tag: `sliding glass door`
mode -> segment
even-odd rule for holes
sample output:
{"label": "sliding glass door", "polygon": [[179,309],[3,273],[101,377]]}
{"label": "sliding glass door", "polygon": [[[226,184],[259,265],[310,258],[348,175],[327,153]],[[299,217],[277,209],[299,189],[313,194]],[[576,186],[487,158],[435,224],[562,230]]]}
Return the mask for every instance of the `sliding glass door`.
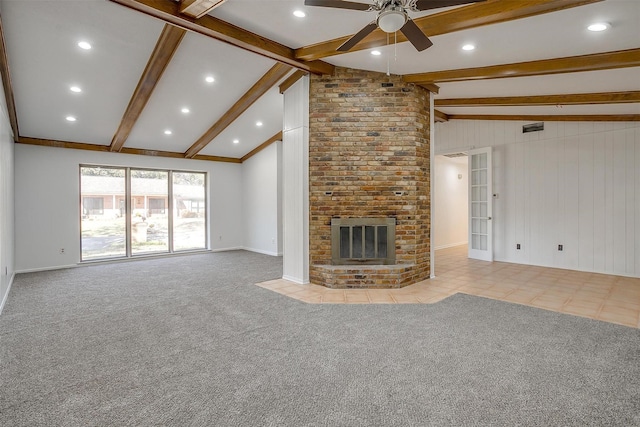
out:
{"label": "sliding glass door", "polygon": [[206,249],[207,245],[207,219],[206,174],[201,172],[192,172],[92,166],[80,166],[81,256],[82,261],[110,258]]}

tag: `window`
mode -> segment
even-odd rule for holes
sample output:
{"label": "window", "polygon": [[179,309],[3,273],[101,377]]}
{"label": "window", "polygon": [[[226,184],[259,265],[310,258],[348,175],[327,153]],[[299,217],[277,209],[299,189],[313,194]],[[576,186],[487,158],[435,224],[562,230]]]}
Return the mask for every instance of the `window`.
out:
{"label": "window", "polygon": [[163,198],[149,198],[149,214],[165,214],[165,199]]}
{"label": "window", "polygon": [[190,206],[189,210],[193,212],[199,213],[205,211],[205,206],[204,201],[196,200],[193,200],[189,201]]}
{"label": "window", "polygon": [[83,197],[83,213],[85,216],[92,215],[104,215],[104,199],[101,197]]}
{"label": "window", "polygon": [[113,257],[121,257],[126,256],[126,219],[120,208],[119,202],[125,195],[125,170],[118,168],[92,167],[80,167],[80,173],[81,201],[82,205],[81,228],[81,260],[88,260]]}
{"label": "window", "polygon": [[173,184],[173,200],[174,210],[173,220],[174,228],[173,241],[175,250],[186,250],[198,248],[205,245],[206,228],[206,194],[205,189],[206,175],[203,173],[196,173],[176,172],[172,174]]}
{"label": "window", "polygon": [[206,185],[206,174],[201,172],[191,172],[93,166],[80,166],[81,230],[81,257],[82,261],[115,257],[127,257],[155,253],[171,253],[179,251],[205,249],[207,244]]}
{"label": "window", "polygon": [[[164,201],[169,195],[169,171],[138,169],[130,169],[131,219],[132,230],[131,249],[133,255],[146,253],[169,252],[169,217],[165,214]],[[158,209],[161,203],[162,208]]]}

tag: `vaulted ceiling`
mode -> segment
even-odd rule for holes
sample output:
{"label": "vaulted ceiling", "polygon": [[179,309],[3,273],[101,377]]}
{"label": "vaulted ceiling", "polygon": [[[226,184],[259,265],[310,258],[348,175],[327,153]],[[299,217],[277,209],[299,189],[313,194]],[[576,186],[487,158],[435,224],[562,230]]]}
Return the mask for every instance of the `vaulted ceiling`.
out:
{"label": "vaulted ceiling", "polygon": [[[377,29],[347,54],[335,51],[339,45],[375,18],[372,12],[305,6],[303,0],[0,0],[3,39],[0,63],[11,123],[18,143],[207,160],[240,162],[282,136],[282,88],[304,73],[330,73],[335,65],[402,75],[405,80],[438,92],[435,100],[438,121],[465,119],[640,121],[640,0],[494,0],[409,14],[435,45],[420,53],[399,33],[390,37]],[[607,31],[591,32],[586,27],[595,22],[609,23]],[[306,12],[303,19],[292,15],[295,10]],[[90,43],[90,50],[78,46],[80,40]],[[462,50],[467,43],[475,46],[475,50]]]}

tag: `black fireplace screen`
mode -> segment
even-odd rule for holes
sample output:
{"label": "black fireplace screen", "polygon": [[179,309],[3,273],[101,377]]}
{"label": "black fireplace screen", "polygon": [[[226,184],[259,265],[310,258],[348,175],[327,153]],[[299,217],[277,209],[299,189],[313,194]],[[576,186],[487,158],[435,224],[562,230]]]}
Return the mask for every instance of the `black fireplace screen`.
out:
{"label": "black fireplace screen", "polygon": [[350,264],[395,264],[395,218],[350,218],[346,219],[334,218],[331,223],[332,235],[332,262],[337,265]]}

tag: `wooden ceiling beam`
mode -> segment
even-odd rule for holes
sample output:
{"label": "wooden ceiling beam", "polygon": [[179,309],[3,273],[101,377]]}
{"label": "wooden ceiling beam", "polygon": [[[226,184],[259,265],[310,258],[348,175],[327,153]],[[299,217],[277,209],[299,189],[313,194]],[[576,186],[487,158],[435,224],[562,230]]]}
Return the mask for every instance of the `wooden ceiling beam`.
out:
{"label": "wooden ceiling beam", "polygon": [[608,122],[633,122],[640,121],[640,114],[616,115],[466,115],[448,114],[448,120],[507,120],[530,121],[536,122],[541,121],[563,121]]}
{"label": "wooden ceiling beam", "polygon": [[0,20],[0,75],[1,75],[10,124],[14,141],[17,141],[19,137],[19,129],[12,83],[8,62],[3,28],[1,18]]}
{"label": "wooden ceiling beam", "polygon": [[237,158],[227,157],[222,156],[202,155],[197,155],[193,157],[193,160],[216,161],[214,162],[236,163],[242,163],[241,159]]}
{"label": "wooden ceiling beam", "polygon": [[[60,148],[85,150],[89,151],[110,152],[109,146],[97,144],[74,142],[27,137],[19,137],[16,142],[21,144]],[[147,156],[171,158],[184,158],[184,154],[179,152],[174,152],[155,150],[132,148],[125,147],[119,152],[124,154],[143,155]],[[210,156],[196,155],[193,160],[200,160],[233,163],[241,163],[241,159],[228,157],[214,156]]]}
{"label": "wooden ceiling beam", "polygon": [[438,94],[440,89],[440,87],[435,84],[432,83],[428,84],[419,85],[434,94]]}
{"label": "wooden ceiling beam", "polygon": [[205,15],[197,19],[185,15],[180,13],[180,4],[170,0],[109,0],[146,14],[171,24],[215,39],[288,65],[298,69],[316,74],[333,74],[334,65],[321,61],[307,61],[296,58],[293,49],[281,44],[238,27],[209,15]]}
{"label": "wooden ceiling beam", "polygon": [[182,0],[180,4],[180,13],[188,16],[192,18],[199,18],[207,14],[212,10],[226,2],[228,0]]}
{"label": "wooden ceiling beam", "polygon": [[268,72],[245,93],[219,120],[196,141],[183,155],[187,158],[192,158],[215,138],[234,121],[256,101],[290,72],[291,67],[277,62]]}
{"label": "wooden ceiling beam", "polygon": [[283,137],[282,131],[280,131],[274,135],[270,138],[248,153],[241,158],[241,162],[244,162],[268,146],[277,141],[282,141]]}
{"label": "wooden ceiling beam", "polygon": [[438,110],[434,110],[434,121],[437,122],[445,122],[449,121],[449,115]]}
{"label": "wooden ceiling beam", "polygon": [[576,56],[533,61],[473,68],[449,70],[412,74],[403,76],[403,81],[417,84],[454,82],[476,80],[546,75],[577,72],[603,70],[640,66],[640,48],[633,49]]}
{"label": "wooden ceiling beam", "polygon": [[[515,1],[493,0],[486,1],[418,18],[414,20],[418,27],[430,37],[473,28],[529,17],[602,1],[603,0],[521,0]],[[311,61],[345,53],[337,51],[338,47],[353,36],[347,36],[303,47],[295,50],[295,57],[301,60]],[[377,29],[348,52],[357,51],[387,45],[387,34]],[[398,43],[407,41],[406,37],[398,32],[397,37]]]}
{"label": "wooden ceiling beam", "polygon": [[20,136],[16,142],[21,144],[42,146],[60,148],[75,149],[104,152],[110,152],[109,146],[105,145],[65,141],[40,138],[36,138]]}
{"label": "wooden ceiling beam", "polygon": [[142,112],[153,92],[162,75],[178,47],[184,36],[186,31],[182,29],[166,23],[143,73],[126,109],[118,129],[112,139],[110,147],[110,151],[121,151],[138,118]]}
{"label": "wooden ceiling beam", "polygon": [[302,71],[298,70],[293,73],[284,81],[280,84],[279,89],[280,93],[282,94],[299,80],[299,79],[308,74]]}
{"label": "wooden ceiling beam", "polygon": [[435,99],[435,106],[439,107],[448,106],[446,107],[497,106],[521,106],[580,105],[634,103],[640,103],[640,91],[628,91],[624,92],[592,93],[531,96],[496,97],[474,98]]}

